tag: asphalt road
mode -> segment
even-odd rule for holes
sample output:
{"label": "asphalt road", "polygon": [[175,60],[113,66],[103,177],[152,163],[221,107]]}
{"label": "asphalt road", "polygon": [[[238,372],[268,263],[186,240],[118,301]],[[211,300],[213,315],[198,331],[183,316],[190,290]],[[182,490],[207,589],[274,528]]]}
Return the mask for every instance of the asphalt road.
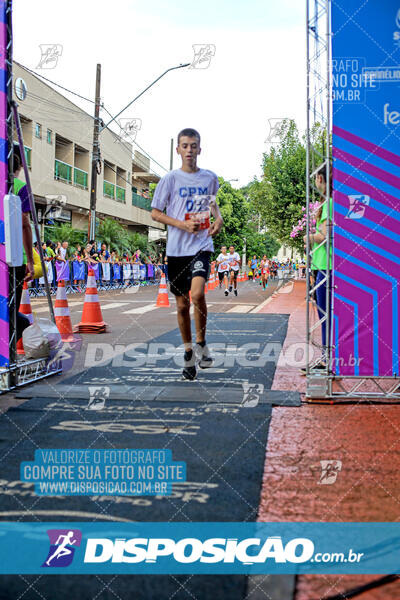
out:
{"label": "asphalt road", "polygon": [[[156,307],[158,286],[142,286],[138,290],[132,289],[109,291],[99,291],[99,297],[104,321],[109,325],[109,332],[102,334],[80,334],[81,343],[75,347],[73,364],[69,365],[67,372],[46,379],[50,385],[62,383],[63,380],[83,371],[88,360],[88,353],[93,353],[95,345],[101,345],[105,348],[114,348],[118,345],[123,346],[137,342],[146,342],[176,328],[177,326],[175,300],[173,295],[168,292],[170,307]],[[278,280],[270,281],[265,292],[258,282],[247,281],[238,283],[238,297],[231,293],[226,298],[223,289],[217,288],[207,293],[206,297],[209,313],[222,313],[249,314],[256,309],[277,290]],[[68,294],[68,302],[73,326],[81,321],[84,299],[84,294]],[[48,318],[47,300],[43,298],[31,298],[32,311],[37,318]],[[0,412],[5,411],[10,406],[21,404],[24,400],[16,399],[13,392],[0,396]]]}

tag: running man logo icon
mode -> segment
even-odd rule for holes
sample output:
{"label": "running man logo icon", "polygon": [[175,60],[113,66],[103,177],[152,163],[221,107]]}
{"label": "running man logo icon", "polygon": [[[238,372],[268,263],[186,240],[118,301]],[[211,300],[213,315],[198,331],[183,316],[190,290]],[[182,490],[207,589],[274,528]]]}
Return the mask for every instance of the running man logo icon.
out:
{"label": "running man logo icon", "polygon": [[318,484],[324,484],[329,485],[335,483],[337,478],[338,474],[342,467],[342,461],[338,460],[321,460],[320,463],[322,471]]}
{"label": "running man logo icon", "polygon": [[76,547],[80,546],[82,538],[82,533],[79,529],[74,530],[62,529],[52,529],[46,531],[49,537],[50,545],[49,551],[46,559],[42,566],[43,567],[68,567],[72,562]]}
{"label": "running man logo icon", "polygon": [[348,212],[345,217],[347,219],[360,219],[364,216],[367,205],[368,207],[370,202],[370,197],[366,195],[349,195],[349,207]]}
{"label": "running man logo icon", "polygon": [[194,53],[194,57],[192,62],[189,67],[191,69],[206,69],[210,66],[211,59],[215,54],[216,50],[216,46],[213,44],[194,44],[192,46]]}
{"label": "running man logo icon", "polygon": [[41,53],[41,57],[39,63],[36,68],[39,69],[52,69],[56,67],[58,62],[59,57],[62,56],[63,46],[59,44],[40,44],[39,46]]}
{"label": "running man logo icon", "polygon": [[246,382],[242,382],[243,392],[243,398],[241,404],[241,406],[248,408],[256,407],[258,405],[260,398],[264,391],[264,384],[252,383]]}
{"label": "running man logo icon", "polygon": [[63,342],[56,347],[56,351],[54,355],[48,363],[47,370],[50,371],[55,368],[62,368],[63,373],[69,370],[73,367],[75,358],[75,354],[80,351],[82,343],[82,339],[77,336],[75,342],[71,343],[67,342]]}
{"label": "running man logo icon", "polygon": [[268,120],[269,128],[269,132],[267,137],[264,143],[280,143],[283,132],[283,127],[284,123],[289,119],[286,118],[270,118]]}
{"label": "running man logo icon", "polygon": [[109,398],[110,392],[110,387],[106,386],[89,386],[89,392],[90,396],[87,408],[89,410],[101,410],[104,408],[106,400]]}
{"label": "running man logo icon", "polygon": [[[137,133],[142,127],[142,120],[139,118],[121,118],[118,123],[120,128],[120,134],[119,132],[120,139],[125,141],[132,142],[136,139]],[[117,138],[113,141],[115,142],[119,141],[119,138]]]}
{"label": "running man logo icon", "polygon": [[46,203],[46,207],[42,218],[43,220],[50,219],[58,219],[61,217],[63,210],[66,206],[67,202],[67,196],[59,194],[60,195],[51,195],[47,194],[49,195],[45,195]]}

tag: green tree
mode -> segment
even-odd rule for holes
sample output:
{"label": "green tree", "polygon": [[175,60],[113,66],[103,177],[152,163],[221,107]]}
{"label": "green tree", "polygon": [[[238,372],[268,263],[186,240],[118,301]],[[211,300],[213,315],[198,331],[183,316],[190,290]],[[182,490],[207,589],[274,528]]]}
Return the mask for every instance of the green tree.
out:
{"label": "green tree", "polygon": [[[290,237],[293,226],[298,223],[303,214],[302,207],[306,206],[306,146],[305,137],[301,138],[294,120],[285,120],[282,124],[280,130],[280,142],[263,155],[263,176],[261,181],[255,180],[249,185],[248,192],[255,210],[259,212],[262,223],[274,237],[282,243],[303,252],[303,238],[300,234],[296,239]],[[310,132],[310,137],[314,150],[312,154],[314,162],[324,155],[324,129],[317,123]],[[310,164],[310,172],[316,168],[317,164]]]}
{"label": "green tree", "polygon": [[146,254],[147,252],[147,246],[148,244],[146,236],[137,232],[128,232],[126,237],[125,248],[128,251],[132,253],[139,249]]}
{"label": "green tree", "polygon": [[224,222],[222,230],[214,239],[215,253],[218,254],[219,250],[222,245],[234,245],[236,250],[239,254],[243,253],[245,241],[246,239],[246,252],[247,256],[255,253],[259,256],[265,253],[271,258],[278,251],[279,245],[269,233],[258,233],[258,214],[256,214],[251,198],[247,194],[248,188],[236,189],[232,188],[229,182],[224,181],[223,178],[219,178],[220,187],[217,196],[217,200]]}
{"label": "green tree", "polygon": [[69,223],[63,223],[59,225],[49,226],[45,226],[45,234],[44,236],[46,241],[50,239],[51,241],[56,242],[61,241],[59,242],[67,241],[72,252],[76,248],[77,244],[84,244],[86,237],[86,232],[84,231],[73,228]]}
{"label": "green tree", "polygon": [[149,186],[149,193],[150,199],[153,199],[154,193],[157,186],[157,184],[155,183],[150,183]]}
{"label": "green tree", "polygon": [[246,200],[241,190],[234,189],[229,182],[223,180],[223,178],[219,178],[220,186],[217,195],[217,202],[221,212],[224,222],[222,230],[214,239],[216,248],[220,248],[222,244],[235,246],[236,251],[242,252],[244,243],[245,232],[245,228],[247,224],[247,209]]}
{"label": "green tree", "polygon": [[102,242],[106,243],[109,248],[113,250],[116,249],[120,254],[125,249],[128,239],[128,234],[126,228],[112,218],[105,218],[99,225],[97,237]]}

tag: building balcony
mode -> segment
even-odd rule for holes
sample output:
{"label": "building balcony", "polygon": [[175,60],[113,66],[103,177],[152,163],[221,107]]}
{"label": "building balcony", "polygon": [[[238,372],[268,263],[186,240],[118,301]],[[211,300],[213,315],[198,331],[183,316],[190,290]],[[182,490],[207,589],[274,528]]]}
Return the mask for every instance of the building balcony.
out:
{"label": "building balcony", "polygon": [[120,202],[124,203],[126,202],[125,195],[125,189],[119,186],[116,186],[116,197],[115,199]]}
{"label": "building balcony", "polygon": [[103,186],[103,195],[108,198],[115,199],[115,184],[112,183],[105,180],[104,179]]}
{"label": "building balcony", "polygon": [[151,200],[144,197],[132,191],[132,205],[145,210],[151,211]]}
{"label": "building balcony", "polygon": [[56,159],[55,162],[55,166],[54,177],[56,180],[60,180],[66,183],[72,184],[72,178],[73,166],[69,164]]}
{"label": "building balcony", "polygon": [[86,190],[88,189],[88,173],[76,167],[74,169],[74,184],[79,187]]}

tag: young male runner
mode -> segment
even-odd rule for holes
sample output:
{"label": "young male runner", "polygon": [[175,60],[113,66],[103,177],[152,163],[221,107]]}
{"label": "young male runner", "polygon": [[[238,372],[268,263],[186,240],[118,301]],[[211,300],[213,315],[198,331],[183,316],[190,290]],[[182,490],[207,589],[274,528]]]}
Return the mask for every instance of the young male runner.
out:
{"label": "young male runner", "polygon": [[231,292],[234,286],[234,295],[236,296],[238,295],[237,288],[237,279],[241,263],[241,259],[239,255],[235,250],[233,244],[229,248],[228,260],[230,271],[230,279],[229,292]]}
{"label": "young male runner", "polygon": [[[223,221],[215,199],[219,187],[217,175],[211,171],[197,167],[197,158],[201,151],[199,134],[196,130],[188,128],[182,130],[178,135],[177,151],[182,161],[182,168],[171,171],[161,179],[157,186],[152,203],[152,218],[168,226],[167,254],[168,260],[168,273],[171,291],[176,297],[178,323],[185,349],[183,379],[193,380],[196,376],[196,357],[201,368],[212,367],[213,360],[210,356],[205,339],[207,319],[207,310],[204,287],[209,275],[210,256],[213,251],[212,237],[220,231]],[[189,290],[194,306],[194,315],[196,331],[196,345],[193,349],[191,330]],[[214,218],[214,222],[210,223],[210,211]]]}
{"label": "young male runner", "polygon": [[229,266],[228,259],[227,248],[225,245],[221,247],[221,252],[217,258],[218,273],[219,281],[219,286],[220,288],[223,280],[225,287],[225,296],[228,296],[229,292],[228,291],[228,286]]}

